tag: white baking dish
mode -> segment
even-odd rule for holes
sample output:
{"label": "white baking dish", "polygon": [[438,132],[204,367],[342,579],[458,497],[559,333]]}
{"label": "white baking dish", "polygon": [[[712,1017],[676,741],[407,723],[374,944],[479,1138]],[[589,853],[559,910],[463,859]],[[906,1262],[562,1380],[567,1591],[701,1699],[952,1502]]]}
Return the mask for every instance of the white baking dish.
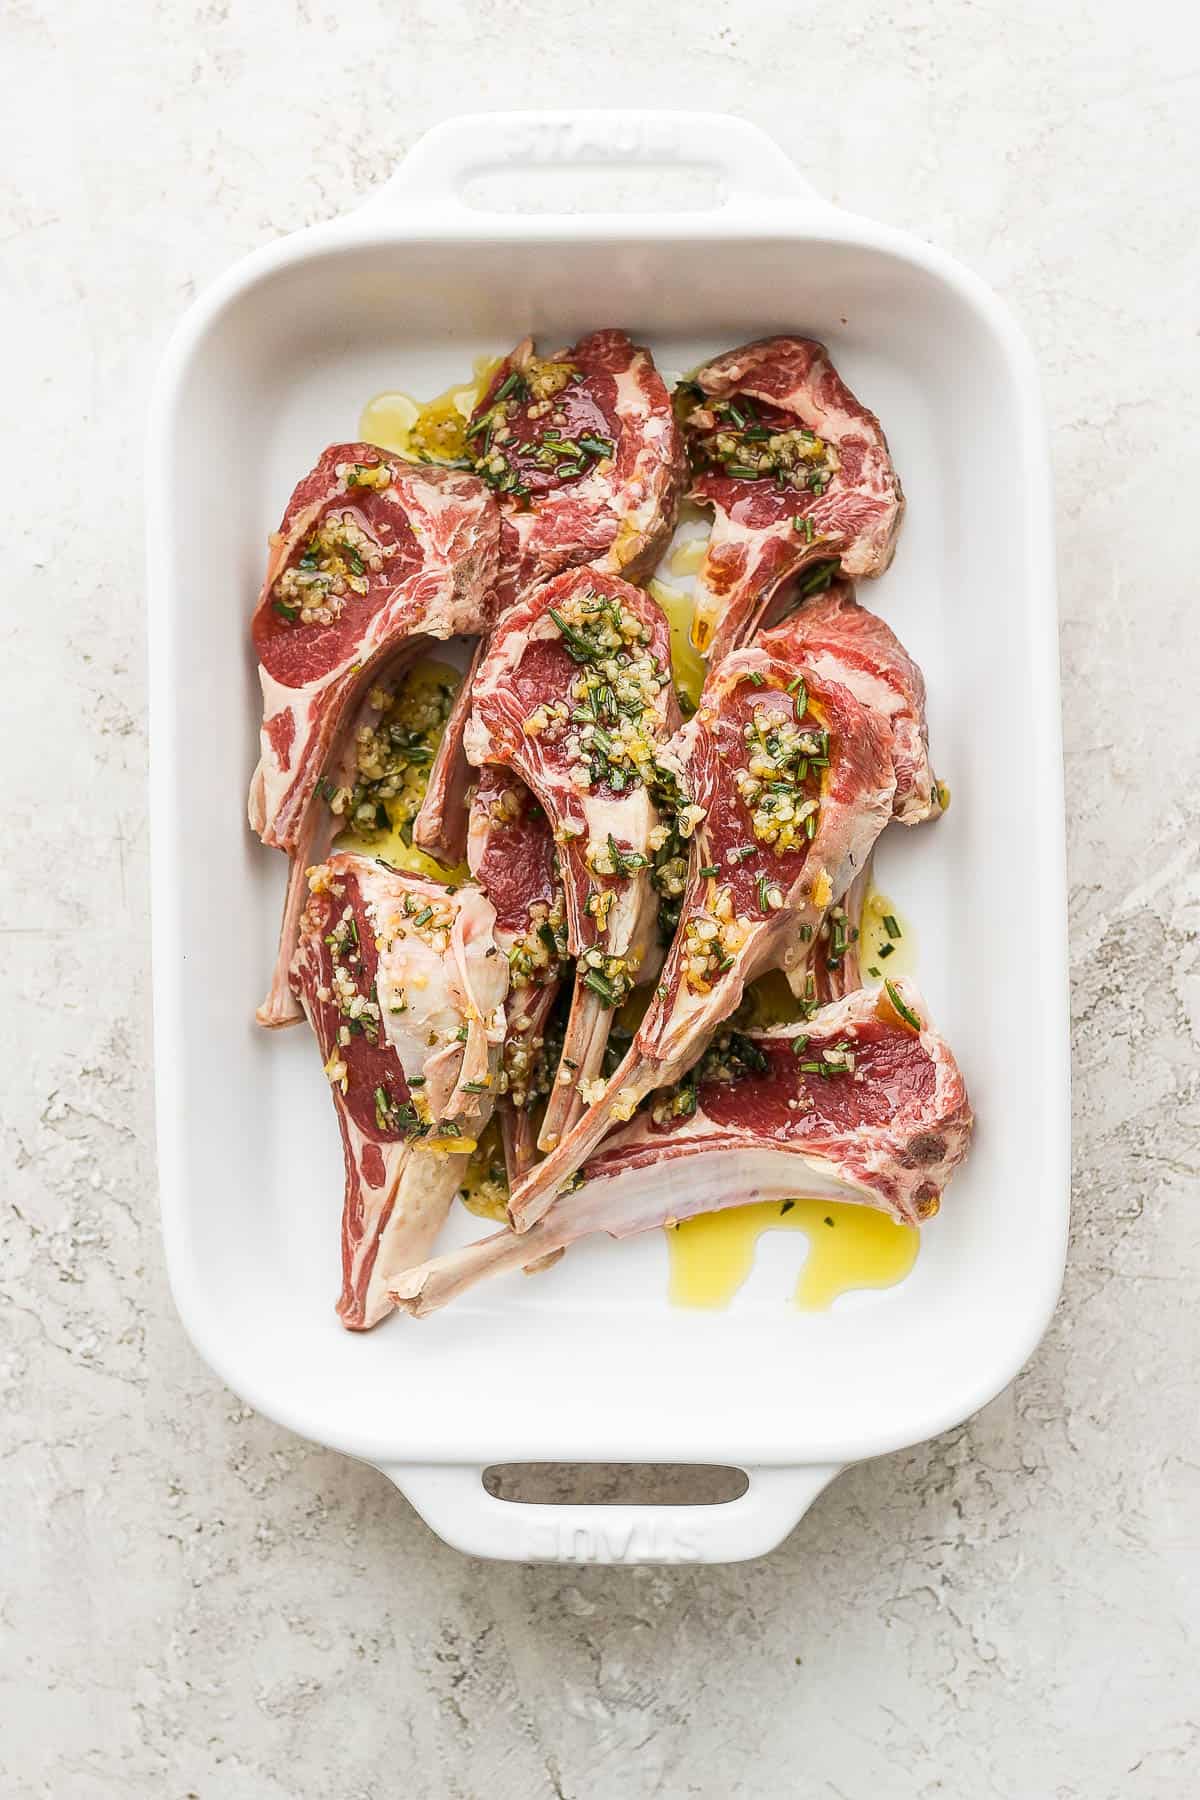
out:
{"label": "white baking dish", "polygon": [[[914,239],[830,208],[762,134],[733,118],[656,113],[510,115],[456,119],[432,131],[364,208],[250,255],[192,306],[171,344],[157,387],[150,432],[149,511],[157,1095],[162,1204],[170,1276],[183,1321],[204,1358],[248,1402],[296,1431],[384,1469],[447,1541],[480,1555],[608,1560],[732,1559],[762,1553],[780,1540],[841,1465],[926,1438],[967,1416],[1011,1380],[1048,1322],[1060,1283],[1067,1226],[1068,1120],[1064,873],[1050,483],[1034,371],[1015,324],[978,279]],[[247,833],[241,802],[256,753],[257,690],[246,628],[265,548],[292,484],[327,441],[354,436],[360,404],[385,386],[430,394],[530,329],[551,346],[602,323],[625,325],[674,370],[758,333],[801,330],[825,339],[852,388],[882,416],[911,503],[893,569],[864,596],[894,624],[927,671],[935,762],[954,792],[952,811],[938,826],[884,834],[881,881],[919,925],[921,984],[966,1073],[980,1119],[976,1141],[908,1280],[888,1292],[848,1296],[826,1315],[787,1306],[802,1239],[766,1238],[755,1277],[729,1311],[697,1314],[668,1306],[663,1237],[582,1245],[548,1276],[499,1280],[425,1323],[394,1319],[366,1338],[344,1334],[334,1317],[341,1176],[337,1131],[308,1033],[261,1034],[251,1020],[271,958],[285,867]],[[488,1497],[479,1476],[489,1461],[736,1462],[751,1474],[747,1495],[722,1507],[528,1508]],[[706,211],[565,216],[472,211],[463,193],[477,173],[600,165],[706,172],[721,191]],[[479,1229],[465,1214],[451,1228],[465,1238]]]}

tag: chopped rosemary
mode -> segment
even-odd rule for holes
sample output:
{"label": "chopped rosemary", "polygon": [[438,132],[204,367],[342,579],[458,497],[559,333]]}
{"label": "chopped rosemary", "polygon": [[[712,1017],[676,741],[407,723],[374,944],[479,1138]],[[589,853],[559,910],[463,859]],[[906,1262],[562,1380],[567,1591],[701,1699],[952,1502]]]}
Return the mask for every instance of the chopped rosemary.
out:
{"label": "chopped rosemary", "polygon": [[614,871],[617,876],[625,878],[645,867],[648,860],[645,854],[636,850],[622,850],[616,843],[611,832],[608,836],[609,852],[614,865]]}
{"label": "chopped rosemary", "polygon": [[400,1104],[392,1103],[391,1116],[392,1124],[409,1135],[418,1137],[427,1135],[431,1128],[429,1123],[421,1120],[411,1102],[406,1101]]}
{"label": "chopped rosemary", "polygon": [[594,992],[609,1006],[615,1005],[619,998],[616,988],[599,970],[589,968],[583,977],[582,985]]}
{"label": "chopped rosemary", "polygon": [[823,561],[814,565],[811,572],[800,584],[799,592],[802,597],[810,597],[828,589],[839,566],[838,559]]}
{"label": "chopped rosemary", "polygon": [[500,404],[516,392],[517,388],[523,385],[522,378],[519,372],[514,370],[507,377],[495,394],[491,403],[494,406]]}
{"label": "chopped rosemary", "polygon": [[896,986],[891,980],[887,980],[884,985],[889,999],[895,1010],[902,1020],[914,1030],[920,1032],[922,1023],[907,1005]]}
{"label": "chopped rosemary", "polygon": [[802,1062],[799,1069],[803,1073],[815,1074],[827,1078],[852,1074],[854,1070],[854,1058],[851,1045],[843,1040],[830,1045],[813,1060]]}
{"label": "chopped rosemary", "polygon": [[591,662],[596,660],[600,653],[598,647],[571,626],[555,608],[551,607],[547,610],[562,635],[566,648],[576,662]]}

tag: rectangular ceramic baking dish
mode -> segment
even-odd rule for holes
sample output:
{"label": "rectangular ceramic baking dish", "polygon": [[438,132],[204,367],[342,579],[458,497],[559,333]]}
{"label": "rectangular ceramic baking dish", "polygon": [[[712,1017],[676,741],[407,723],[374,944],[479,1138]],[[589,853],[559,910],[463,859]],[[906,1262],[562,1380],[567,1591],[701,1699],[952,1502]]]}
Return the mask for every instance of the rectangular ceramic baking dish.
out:
{"label": "rectangular ceramic baking dish", "polygon": [[[770,139],[734,118],[663,112],[462,117],[435,128],[359,211],[251,254],[194,303],[172,341],[157,384],[148,446],[156,1072],[162,1211],[170,1277],[181,1316],[201,1355],[251,1405],[303,1435],[378,1465],[450,1544],[487,1556],[633,1561],[746,1558],[774,1547],[843,1464],[917,1442],[960,1421],[1000,1391],[1035,1348],[1061,1284],[1068,1214],[1068,1094],[1064,869],[1050,481],[1034,369],[1018,329],[986,286],[935,249],[824,203]],[[624,325],[674,371],[757,334],[797,330],[824,338],[851,387],[883,418],[910,503],[894,567],[865,597],[894,625],[927,671],[935,763],[954,791],[950,814],[934,828],[884,834],[881,882],[919,926],[921,984],[965,1071],[980,1119],[973,1155],[929,1227],[913,1276],[891,1291],[848,1295],[825,1315],[787,1305],[803,1239],[781,1233],[763,1240],[754,1279],[727,1311],[687,1312],[667,1304],[663,1236],[581,1245],[550,1275],[497,1281],[422,1324],[395,1318],[367,1337],[345,1334],[333,1315],[342,1170],[324,1079],[306,1031],[264,1035],[251,1020],[273,949],[284,867],[247,832],[242,800],[256,754],[258,692],[246,628],[266,542],[294,482],[328,441],[354,437],[360,405],[388,386],[430,395],[530,330],[550,348],[604,323]],[[519,1460],[736,1463],[751,1479],[741,1500],[695,1508],[521,1506],[490,1497],[480,1482],[486,1464]],[[541,171],[539,191],[598,172],[695,176],[707,195],[699,210],[560,215],[512,209],[511,185]],[[471,205],[481,180],[507,209]],[[447,1229],[465,1239],[479,1228],[465,1213]]]}

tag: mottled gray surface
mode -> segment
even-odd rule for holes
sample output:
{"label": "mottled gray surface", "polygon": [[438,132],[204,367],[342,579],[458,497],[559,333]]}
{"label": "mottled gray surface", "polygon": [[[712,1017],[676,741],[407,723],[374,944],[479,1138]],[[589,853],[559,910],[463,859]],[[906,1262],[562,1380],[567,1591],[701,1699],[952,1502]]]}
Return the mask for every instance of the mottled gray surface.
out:
{"label": "mottled gray surface", "polygon": [[[1,1791],[56,1800],[363,1800],[399,1792],[472,1797],[802,1796],[1140,1800],[1195,1792],[1199,1485],[1197,1455],[1197,766],[1194,518],[1197,476],[1197,28],[1171,0],[782,6],[408,4],[12,1],[2,10],[4,249],[5,448],[4,797],[11,856],[0,909],[4,971],[2,1386],[4,1400]],[[163,1286],[155,1206],[149,1059],[139,457],[147,377],[169,326],[198,287],[251,245],[348,206],[439,115],[474,105],[657,102],[671,69],[670,101],[732,109],[769,125],[834,199],[942,242],[1006,293],[1034,339],[1045,375],[1058,486],[1074,959],[1076,1206],[1071,1266],[1059,1316],[1029,1369],[976,1420],[932,1444],[844,1475],[771,1559],[725,1570],[605,1571],[471,1564],[435,1542],[381,1475],[305,1445],[249,1413],[208,1374],[184,1339]]]}

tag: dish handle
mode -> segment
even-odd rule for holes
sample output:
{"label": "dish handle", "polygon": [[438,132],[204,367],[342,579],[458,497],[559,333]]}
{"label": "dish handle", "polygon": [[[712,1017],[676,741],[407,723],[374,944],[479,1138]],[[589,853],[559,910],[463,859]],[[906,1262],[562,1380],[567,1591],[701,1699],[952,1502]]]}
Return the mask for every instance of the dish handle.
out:
{"label": "dish handle", "polygon": [[440,1465],[383,1466],[383,1470],[437,1535],[462,1553],[495,1560],[620,1565],[736,1562],[762,1556],[779,1545],[840,1470],[840,1465],[748,1469],[748,1488],[737,1500],[705,1505],[536,1504],[498,1499],[484,1489],[482,1466]]}
{"label": "dish handle", "polygon": [[[716,203],[697,212],[743,209],[783,202],[801,203],[806,213],[836,210],[813,189],[782,149],[758,127],[732,115],[647,109],[507,112],[468,114],[444,120],[424,134],[411,148],[393,176],[358,210],[415,213],[446,221],[480,216],[463,196],[467,181],[490,171],[558,168],[695,169],[711,173],[717,180]],[[537,208],[539,222],[556,216]],[[563,216],[596,220],[590,212]],[[528,225],[530,214],[514,214]],[[627,226],[629,213],[619,215]]]}

